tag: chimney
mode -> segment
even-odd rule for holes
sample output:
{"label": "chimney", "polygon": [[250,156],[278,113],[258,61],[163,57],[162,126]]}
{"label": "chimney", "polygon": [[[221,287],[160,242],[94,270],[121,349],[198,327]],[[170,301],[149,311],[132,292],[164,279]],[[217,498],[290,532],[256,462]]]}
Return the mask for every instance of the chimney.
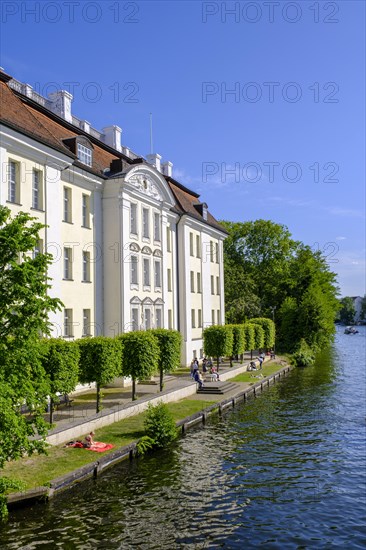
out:
{"label": "chimney", "polygon": [[48,94],[48,97],[51,102],[50,108],[53,112],[61,117],[68,122],[72,123],[71,104],[73,97],[67,90],[61,90],[56,92]]}
{"label": "chimney", "polygon": [[172,177],[173,162],[167,161],[163,163],[162,164],[162,172],[165,176]]}
{"label": "chimney", "polygon": [[104,133],[103,139],[104,143],[120,152],[122,151],[121,139],[122,133],[122,129],[115,125],[111,125],[113,126],[106,127],[102,129],[103,135]]}
{"label": "chimney", "polygon": [[81,121],[80,125],[81,129],[88,133],[90,133],[90,123],[88,121],[84,120],[82,121]]}
{"label": "chimney", "polygon": [[151,164],[160,172],[161,172],[161,155],[157,154],[150,154],[146,156],[147,161]]}

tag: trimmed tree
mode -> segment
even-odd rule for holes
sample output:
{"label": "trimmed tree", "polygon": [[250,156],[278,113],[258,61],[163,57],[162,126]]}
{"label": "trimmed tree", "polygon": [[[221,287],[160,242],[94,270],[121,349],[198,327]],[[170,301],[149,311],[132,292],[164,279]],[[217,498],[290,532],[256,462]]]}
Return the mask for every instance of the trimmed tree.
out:
{"label": "trimmed tree", "polygon": [[246,350],[251,352],[251,359],[252,357],[252,353],[255,346],[255,330],[252,324],[251,324],[247,322],[243,324],[244,332],[245,336]]}
{"label": "trimmed tree", "polygon": [[250,323],[254,323],[262,326],[264,333],[264,347],[269,348],[274,347],[275,343],[275,323],[271,319],[263,317],[258,318],[254,318],[250,319]]}
{"label": "trimmed tree", "polygon": [[217,370],[219,370],[219,356],[232,356],[233,340],[233,333],[232,326],[228,325],[214,325],[204,329],[203,334],[204,355],[215,357],[217,358]]}
{"label": "trimmed tree", "polygon": [[79,379],[81,383],[96,383],[96,412],[99,413],[101,409],[101,387],[105,385],[121,374],[121,370],[122,344],[119,338],[115,338],[100,336],[88,338],[77,341],[80,351],[80,372]]}
{"label": "trimmed tree", "polygon": [[244,330],[243,325],[239,324],[233,325],[225,325],[227,326],[231,326],[233,333],[233,343],[232,352],[230,360],[231,367],[232,365],[232,360],[234,355],[243,357],[243,354],[245,350],[245,334]]}
{"label": "trimmed tree", "polygon": [[181,335],[177,330],[162,329],[153,329],[150,331],[157,340],[160,351],[159,361],[160,387],[160,392],[163,392],[163,377],[165,373],[174,371],[180,364],[180,356],[182,339]]}
{"label": "trimmed tree", "polygon": [[136,331],[123,334],[119,337],[122,341],[123,348],[122,361],[122,375],[128,377],[132,377],[132,400],[137,399],[136,394],[136,381],[147,378],[158,371],[160,354],[159,348],[157,340],[150,331]]}
{"label": "trimmed tree", "polygon": [[54,404],[58,402],[58,393],[66,394],[74,390],[78,382],[79,368],[79,361],[80,355],[79,348],[76,342],[70,342],[60,339],[50,339],[41,343],[44,350],[44,354],[42,360],[44,369],[49,379],[50,385],[50,415],[49,420],[52,425],[53,419],[53,414]]}
{"label": "trimmed tree", "polygon": [[258,350],[259,350],[264,347],[264,341],[265,337],[264,335],[264,331],[261,325],[254,323],[250,322],[250,323],[254,328],[254,340],[255,344],[253,349]]}

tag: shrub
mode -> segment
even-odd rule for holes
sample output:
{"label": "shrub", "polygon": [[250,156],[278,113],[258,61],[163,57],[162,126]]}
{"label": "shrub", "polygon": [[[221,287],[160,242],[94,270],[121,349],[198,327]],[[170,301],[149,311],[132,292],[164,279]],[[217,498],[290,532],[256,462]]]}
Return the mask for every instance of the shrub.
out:
{"label": "shrub", "polygon": [[247,322],[243,324],[244,332],[245,335],[246,351],[250,351],[254,349],[255,347],[255,330],[252,324],[251,324]]}
{"label": "shrub", "polygon": [[122,342],[123,349],[122,360],[122,372],[123,376],[132,377],[132,400],[136,400],[136,380],[141,380],[146,378],[158,371],[160,352],[157,340],[150,331],[136,331],[123,334],[119,338]]}
{"label": "shrub", "polygon": [[304,339],[301,339],[300,344],[292,356],[292,361],[295,366],[299,367],[303,367],[310,366],[314,363],[315,359],[315,354],[311,347],[308,345]]}
{"label": "shrub", "polygon": [[154,406],[150,403],[149,403],[144,423],[146,434],[154,442],[153,446],[157,448],[161,448],[168,444],[177,438],[177,430],[174,419],[166,404],[161,402]]}
{"label": "shrub", "polygon": [[233,335],[233,343],[232,348],[231,359],[230,364],[232,365],[232,356],[238,356],[243,354],[245,350],[245,333],[243,325],[239,324],[235,324],[233,325],[225,325],[231,327]]}
{"label": "shrub", "polygon": [[254,323],[250,322],[254,329],[254,348],[251,348],[258,350],[264,347],[264,331],[261,325]]}

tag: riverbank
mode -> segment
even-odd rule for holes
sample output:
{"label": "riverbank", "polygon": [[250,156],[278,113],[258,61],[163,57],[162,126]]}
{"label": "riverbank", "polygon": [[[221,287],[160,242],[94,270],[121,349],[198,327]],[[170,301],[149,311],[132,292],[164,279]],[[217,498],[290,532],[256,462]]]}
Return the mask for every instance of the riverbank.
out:
{"label": "riverbank", "polygon": [[[91,452],[84,449],[65,448],[64,446],[54,446],[49,448],[48,455],[38,455],[7,464],[4,470],[6,476],[21,480],[26,483],[26,490],[20,493],[14,493],[8,496],[9,506],[26,504],[35,500],[52,498],[56,494],[89,477],[96,476],[116,463],[127,458],[132,459],[136,454],[136,442],[143,434],[144,413],[140,413],[99,429],[96,433],[96,439],[113,444],[116,448],[97,457]],[[221,413],[225,408],[234,406],[238,402],[257,394],[290,370],[288,365],[280,364],[274,361],[268,361],[261,372],[242,372],[246,365],[239,365],[222,373],[221,378],[233,380],[238,387],[227,395],[203,395],[195,394],[187,398],[167,404],[183,434],[190,427],[198,422],[205,422],[207,416],[215,412]]]}

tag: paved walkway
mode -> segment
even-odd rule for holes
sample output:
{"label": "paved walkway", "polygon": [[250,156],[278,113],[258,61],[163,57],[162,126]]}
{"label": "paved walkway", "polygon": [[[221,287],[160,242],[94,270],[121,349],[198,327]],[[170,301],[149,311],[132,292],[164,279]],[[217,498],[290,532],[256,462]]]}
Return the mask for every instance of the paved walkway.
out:
{"label": "paved walkway", "polygon": [[[95,389],[90,391],[77,394],[72,396],[73,401],[70,406],[65,404],[60,406],[54,411],[53,418],[53,422],[57,431],[66,429],[79,423],[82,424],[89,418],[96,414],[96,410]],[[136,404],[140,401],[155,397],[159,394],[159,379],[156,377],[153,384],[137,384],[137,392],[138,399],[132,403],[132,392],[130,387],[126,388],[113,384],[109,385],[102,389],[102,407],[104,412],[107,408],[110,411],[127,407],[133,403]],[[190,377],[189,371],[187,368],[187,374],[175,375],[166,375],[164,378],[164,392],[167,391],[177,390],[188,386],[197,384]],[[206,401],[215,401],[222,400],[223,395],[207,394],[193,394],[191,399]],[[239,362],[234,362],[232,371],[250,362],[250,354],[246,354],[244,358],[243,365]],[[220,365],[220,373],[223,374],[230,370],[229,362]],[[231,397],[237,393],[238,389],[234,389],[224,394],[225,397]],[[238,383],[240,389],[247,387],[250,383]],[[45,419],[49,420],[49,415],[45,414]],[[206,381],[210,380],[207,372]],[[253,378],[253,383],[257,379]]]}

